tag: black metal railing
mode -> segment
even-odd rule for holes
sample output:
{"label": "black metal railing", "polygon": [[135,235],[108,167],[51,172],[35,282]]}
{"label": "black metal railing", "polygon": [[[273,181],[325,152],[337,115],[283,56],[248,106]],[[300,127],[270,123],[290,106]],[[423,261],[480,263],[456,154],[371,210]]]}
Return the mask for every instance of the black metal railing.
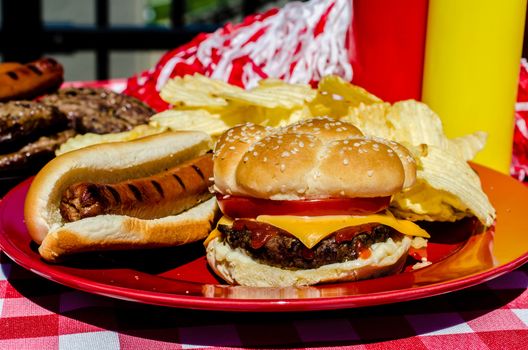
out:
{"label": "black metal railing", "polygon": [[[114,27],[109,24],[109,0],[95,0],[95,25],[89,28],[63,25],[57,26],[44,24],[42,13],[42,0],[0,0],[2,7],[2,27],[0,31],[0,53],[5,61],[27,62],[39,58],[45,53],[72,53],[79,50],[89,50],[96,53],[96,79],[105,79],[109,78],[109,63],[110,51],[129,50],[168,50],[190,41],[195,36],[201,32],[211,32],[223,23],[212,23],[189,26],[185,24],[185,0],[171,0],[170,27],[136,26],[126,26]],[[263,4],[270,1],[260,0],[244,0],[240,9],[242,16],[255,12]]]}

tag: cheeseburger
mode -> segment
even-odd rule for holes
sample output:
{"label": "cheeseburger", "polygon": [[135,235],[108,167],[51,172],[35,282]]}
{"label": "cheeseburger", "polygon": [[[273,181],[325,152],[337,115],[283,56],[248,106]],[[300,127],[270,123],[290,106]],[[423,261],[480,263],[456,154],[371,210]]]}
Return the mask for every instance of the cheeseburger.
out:
{"label": "cheeseburger", "polygon": [[412,185],[416,176],[416,164],[409,151],[400,144],[382,139],[365,137],[358,128],[351,124],[327,118],[315,118],[277,129],[250,124],[236,126],[225,132],[217,141],[214,152],[214,189],[223,216],[205,242],[208,263],[219,276],[229,283],[250,286],[292,286],[311,285],[324,282],[357,280],[398,272],[405,262],[413,237],[428,237],[427,233],[412,222],[395,218],[388,210],[391,196]]}

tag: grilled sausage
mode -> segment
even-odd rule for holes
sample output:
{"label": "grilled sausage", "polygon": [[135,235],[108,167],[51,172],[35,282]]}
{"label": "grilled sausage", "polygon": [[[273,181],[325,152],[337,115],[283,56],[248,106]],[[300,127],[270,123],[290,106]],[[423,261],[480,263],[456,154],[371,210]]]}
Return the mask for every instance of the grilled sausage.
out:
{"label": "grilled sausage", "polygon": [[17,99],[33,99],[45,93],[53,91],[59,88],[63,81],[63,66],[53,59],[49,58],[43,58],[30,63],[22,65],[14,63],[5,63],[3,68],[0,64],[0,102]]}
{"label": "grilled sausage", "polygon": [[142,219],[154,219],[177,214],[194,206],[199,203],[208,199],[213,195],[207,190],[212,184],[213,169],[212,154],[207,154],[198,158],[185,162],[178,166],[158,174],[148,177],[130,180],[112,184],[90,183],[86,182],[74,184],[68,187],[63,194],[60,205],[60,211],[63,218],[70,222],[93,216],[104,214],[113,214],[126,215]]}
{"label": "grilled sausage", "polygon": [[20,63],[16,62],[5,62],[0,64],[0,73],[4,73],[12,70],[17,69],[24,66]]}

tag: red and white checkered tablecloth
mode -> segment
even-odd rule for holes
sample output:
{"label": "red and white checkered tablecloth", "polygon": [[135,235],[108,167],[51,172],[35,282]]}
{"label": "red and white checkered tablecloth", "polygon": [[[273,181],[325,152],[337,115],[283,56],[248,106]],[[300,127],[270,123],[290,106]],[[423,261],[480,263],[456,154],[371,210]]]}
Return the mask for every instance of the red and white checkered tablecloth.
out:
{"label": "red and white checkered tablecloth", "polygon": [[528,265],[489,282],[464,290],[415,301],[372,307],[320,312],[292,313],[233,313],[189,310],[152,306],[111,299],[71,289],[42,278],[13,263],[8,257],[0,253],[0,349],[98,349],[185,349],[208,348],[302,348],[405,349],[528,349]]}

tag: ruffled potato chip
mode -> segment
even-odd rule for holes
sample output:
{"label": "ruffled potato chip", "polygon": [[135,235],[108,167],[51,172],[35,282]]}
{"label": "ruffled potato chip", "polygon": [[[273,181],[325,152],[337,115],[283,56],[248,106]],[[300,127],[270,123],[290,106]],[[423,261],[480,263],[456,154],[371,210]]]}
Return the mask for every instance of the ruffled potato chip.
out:
{"label": "ruffled potato chip", "polygon": [[369,105],[361,104],[359,106],[352,108],[348,108],[347,115],[340,119],[349,122],[353,124],[361,130],[365,134],[379,137],[399,142],[402,140],[395,140],[395,132],[393,127],[387,119],[387,115],[391,108],[391,104],[383,102]]}
{"label": "ruffled potato chip", "polygon": [[477,152],[483,148],[486,140],[486,133],[480,132],[450,140],[444,133],[440,118],[425,104],[410,100],[398,102],[393,105],[386,103],[378,103],[351,108],[346,116],[341,119],[353,123],[366,134],[396,141],[405,145],[412,150],[419,166],[417,174],[417,183],[409,189],[395,196],[391,205],[396,216],[412,220],[445,221],[454,221],[473,214],[486,225],[491,225],[495,216],[495,212],[481,187],[479,178],[472,170],[467,161],[473,159]]}
{"label": "ruffled potato chip", "polygon": [[487,137],[486,132],[478,131],[474,133],[449,140],[448,147],[448,153],[455,153],[461,158],[467,161],[472,160],[480,150],[482,150],[485,145]]}
{"label": "ruffled potato chip", "polygon": [[302,106],[307,102],[309,102],[315,98],[316,92],[310,86],[302,84],[282,84],[272,83],[268,84],[264,83],[253,89],[237,91],[222,91],[217,95],[233,103],[270,108],[277,108],[292,109]]}
{"label": "ruffled potato chip", "polygon": [[479,177],[464,159],[454,156],[447,151],[435,146],[426,146],[426,152],[421,151],[417,157],[419,161],[417,174],[418,182],[407,191],[402,192],[396,195],[391,204],[396,214],[401,217],[416,220],[447,221],[454,221],[466,216],[475,215],[485,226],[491,226],[495,218],[495,211],[482,189]]}
{"label": "ruffled potato chip", "polygon": [[213,114],[205,110],[200,109],[198,110],[185,110],[181,111],[177,110],[168,110],[154,115],[150,120],[150,125],[155,127],[166,128],[173,130],[206,130],[212,136],[218,136],[230,127],[218,114]]}
{"label": "ruffled potato chip", "polygon": [[317,96],[309,105],[311,112],[314,116],[328,116],[336,119],[346,116],[350,108],[357,107],[361,105],[369,105],[375,103],[381,103],[382,101],[362,88],[345,81],[340,77],[331,75],[322,78],[318,85]]}
{"label": "ruffled potato chip", "polygon": [[365,89],[350,83],[335,75],[330,75],[322,78],[318,85],[318,89],[319,93],[333,96],[336,99],[346,101],[350,107],[358,106],[362,103],[367,105],[375,103],[382,102],[378,97],[370,93]]}
{"label": "ruffled potato chip", "polygon": [[184,77],[177,77],[172,79],[167,82],[160,92],[160,96],[165,102],[169,103],[175,107],[224,107],[229,104],[225,99],[219,96],[220,93],[234,93],[245,91],[239,87],[217,80],[211,79],[199,74],[196,74],[192,76],[188,75]]}
{"label": "ruffled potato chip", "polygon": [[99,134],[89,133],[82,135],[77,135],[74,137],[69,139],[64,143],[55,151],[55,155],[59,155],[70,151],[86,147],[97,144],[109,142],[129,141],[138,138],[162,132],[167,130],[167,128],[163,126],[157,127],[149,125],[140,125],[133,128],[132,130],[123,132],[107,134]]}

